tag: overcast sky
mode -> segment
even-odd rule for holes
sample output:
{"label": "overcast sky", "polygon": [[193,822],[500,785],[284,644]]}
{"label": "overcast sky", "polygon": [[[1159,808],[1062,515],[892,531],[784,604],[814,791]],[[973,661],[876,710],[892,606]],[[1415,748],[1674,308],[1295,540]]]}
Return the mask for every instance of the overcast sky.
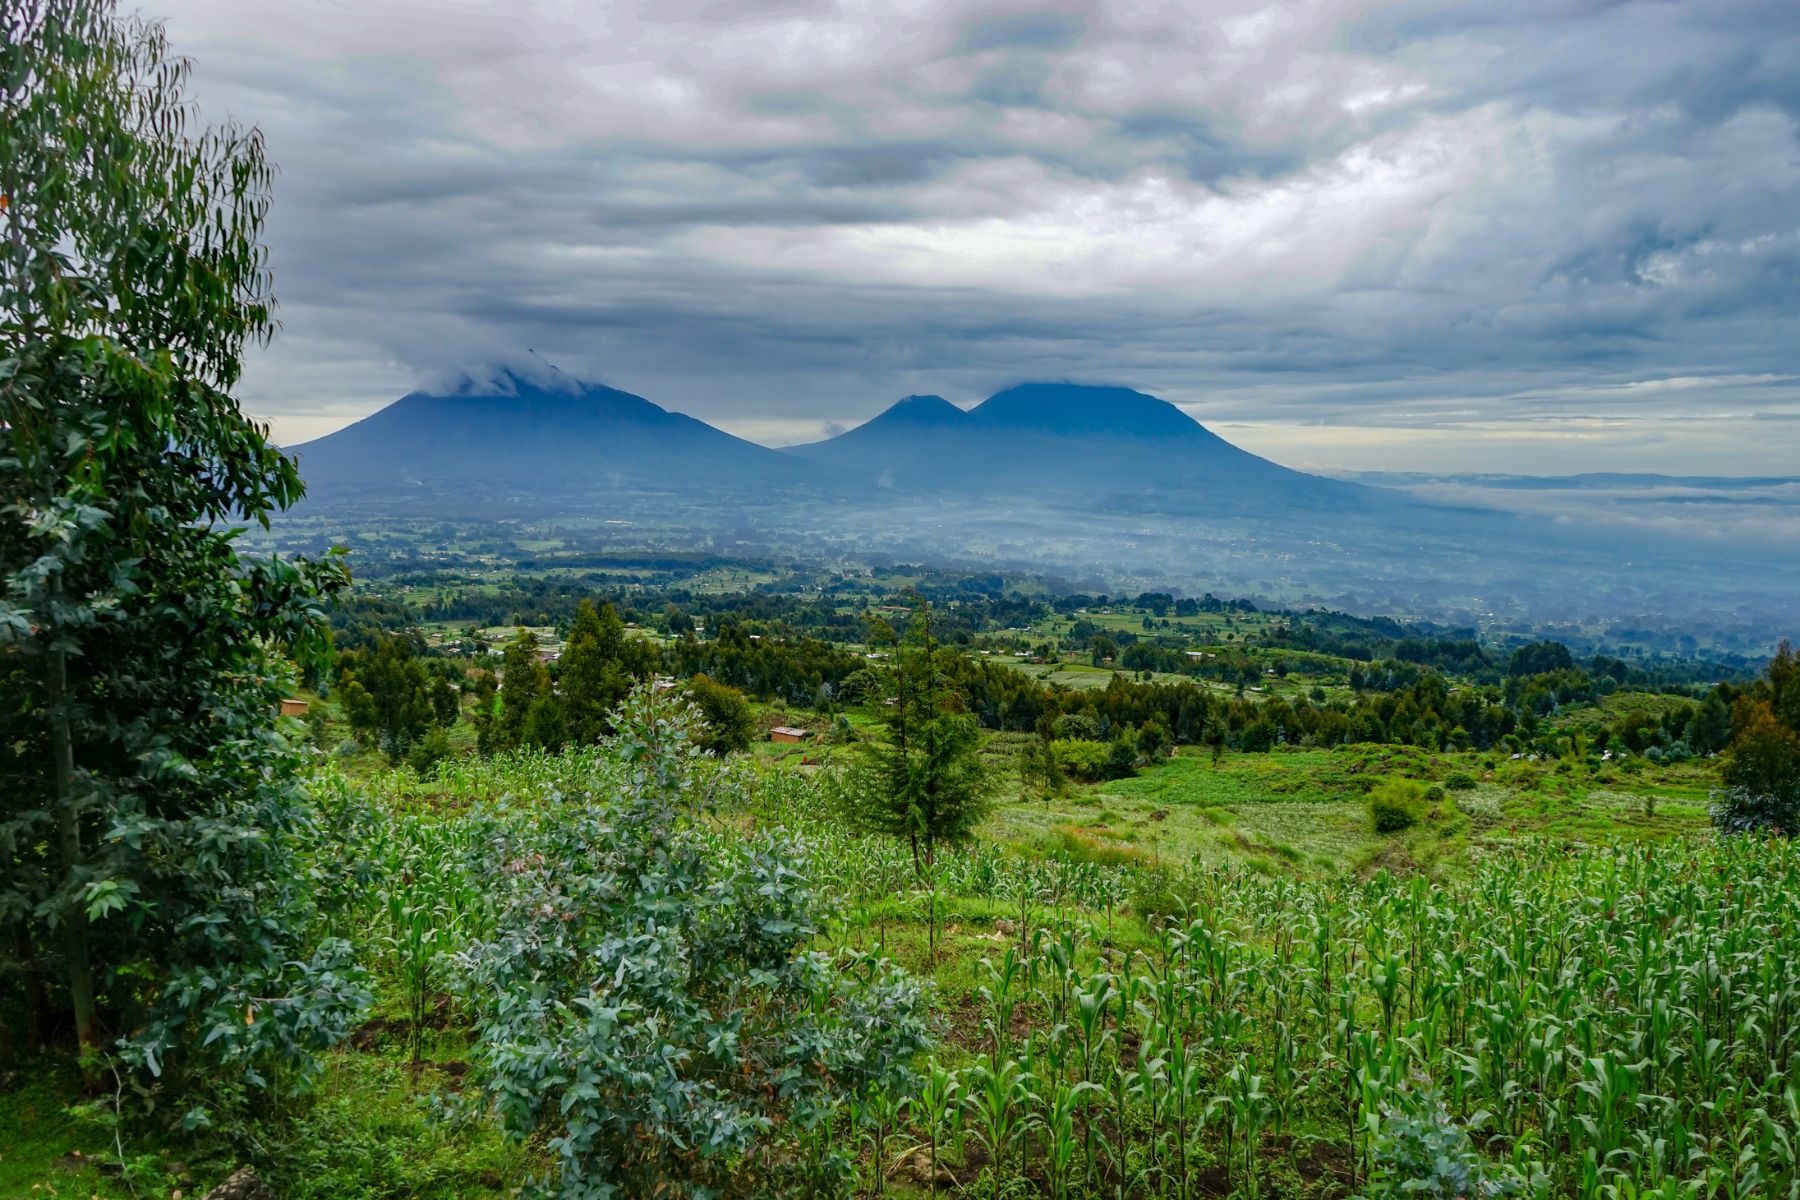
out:
{"label": "overcast sky", "polygon": [[422,383],[536,356],[773,445],[815,439],[917,391],[966,403],[1026,378],[1126,383],[1171,399],[1229,438],[1295,466],[1553,471],[1797,472],[1800,416],[1800,5],[1793,0],[1498,0],[1094,1],[564,0],[155,0],[177,50],[193,56],[202,114],[260,124],[280,169],[270,229],[284,332],[253,364],[242,393],[289,443],[329,431]]}

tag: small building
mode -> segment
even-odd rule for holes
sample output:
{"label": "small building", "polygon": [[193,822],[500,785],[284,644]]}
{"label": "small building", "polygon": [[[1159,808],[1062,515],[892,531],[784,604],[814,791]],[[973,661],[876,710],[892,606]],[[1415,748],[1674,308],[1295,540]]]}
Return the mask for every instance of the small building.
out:
{"label": "small building", "polygon": [[297,698],[285,698],[280,701],[280,716],[285,717],[303,717],[310,707],[306,700]]}
{"label": "small building", "polygon": [[769,741],[776,743],[801,743],[811,739],[811,732],[804,728],[789,726],[775,726],[770,730]]}

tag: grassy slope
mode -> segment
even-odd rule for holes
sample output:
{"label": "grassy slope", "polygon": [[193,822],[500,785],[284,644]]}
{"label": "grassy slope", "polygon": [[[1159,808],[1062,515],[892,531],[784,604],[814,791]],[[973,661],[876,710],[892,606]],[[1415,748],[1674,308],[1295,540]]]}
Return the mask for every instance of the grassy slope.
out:
{"label": "grassy slope", "polygon": [[[1474,754],[1436,754],[1400,747],[1284,748],[1267,755],[1226,754],[1216,765],[1204,748],[1191,748],[1131,779],[1081,786],[1049,801],[1021,797],[1007,770],[1012,738],[990,742],[1005,786],[982,835],[1028,854],[1061,853],[1103,862],[1239,864],[1261,872],[1316,876],[1381,868],[1454,872],[1472,856],[1521,838],[1546,837],[1569,843],[1664,837],[1703,830],[1711,766],[1700,762],[1664,767],[1637,760],[1629,766],[1518,762]],[[451,1033],[428,1044],[426,1067],[415,1075],[393,1030],[399,1007],[389,999],[353,1043],[332,1054],[316,1102],[267,1117],[257,1136],[282,1167],[275,1181],[287,1199],[510,1196],[532,1161],[483,1122],[457,1128],[432,1116],[432,1095],[457,1091],[465,1046]],[[0,1195],[103,1196],[199,1194],[229,1171],[235,1156],[217,1145],[203,1158],[175,1138],[134,1158],[132,1186],[110,1167],[110,1133],[64,1112],[73,1088],[67,1075],[5,1081],[0,1109]],[[947,897],[939,957],[929,959],[919,898],[901,894],[851,913],[844,937],[860,947],[880,946],[937,984],[939,1013],[952,1046],[975,1040],[973,992],[980,982],[980,962],[1005,950],[1008,907],[995,902]],[[1373,780],[1393,776],[1440,783],[1459,771],[1477,780],[1475,788],[1447,793],[1423,825],[1398,837],[1379,838],[1369,830],[1362,797]],[[1128,908],[1090,916],[1116,945],[1129,945],[1145,934]],[[753,753],[766,763],[793,766],[820,748],[758,744]],[[801,717],[772,706],[758,706],[763,721]]]}

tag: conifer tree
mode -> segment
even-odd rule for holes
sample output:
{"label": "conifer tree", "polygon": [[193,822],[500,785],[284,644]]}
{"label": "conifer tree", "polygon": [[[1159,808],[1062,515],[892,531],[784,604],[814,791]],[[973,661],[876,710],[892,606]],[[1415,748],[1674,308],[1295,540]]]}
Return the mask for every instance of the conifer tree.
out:
{"label": "conifer tree", "polygon": [[[915,609],[904,635],[895,639],[892,630],[878,623],[874,640],[893,645],[891,663],[877,674],[883,694],[885,739],[872,748],[850,790],[851,818],[865,829],[898,835],[908,842],[916,877],[931,886],[936,849],[969,840],[987,810],[991,779],[980,757],[981,729],[951,677],[955,651],[942,648],[933,635],[931,606],[921,597],[915,597]],[[935,949],[935,919],[930,930]],[[935,887],[931,912],[935,918]]]}

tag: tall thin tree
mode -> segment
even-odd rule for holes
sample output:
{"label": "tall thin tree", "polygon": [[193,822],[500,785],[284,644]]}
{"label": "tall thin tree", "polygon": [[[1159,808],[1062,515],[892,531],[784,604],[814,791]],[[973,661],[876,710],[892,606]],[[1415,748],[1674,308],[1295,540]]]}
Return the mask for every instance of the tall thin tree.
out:
{"label": "tall thin tree", "polygon": [[303,495],[299,472],[233,398],[244,350],[273,334],[271,277],[260,235],[272,174],[257,132],[230,127],[192,130],[183,91],[189,65],[170,55],[160,26],[120,18],[111,0],[20,0],[0,6],[0,698],[0,916],[22,961],[0,964],[0,987],[24,977],[32,1004],[62,1007],[89,1063],[115,1049],[154,1073],[177,1061],[212,1075],[234,1062],[255,1080],[257,1060],[303,1049],[338,1029],[356,1000],[343,947],[305,945],[311,890],[292,864],[311,809],[297,781],[301,752],[275,729],[275,707],[295,679],[286,658],[311,659],[327,647],[322,598],[346,579],[339,563],[248,556],[237,535]]}

